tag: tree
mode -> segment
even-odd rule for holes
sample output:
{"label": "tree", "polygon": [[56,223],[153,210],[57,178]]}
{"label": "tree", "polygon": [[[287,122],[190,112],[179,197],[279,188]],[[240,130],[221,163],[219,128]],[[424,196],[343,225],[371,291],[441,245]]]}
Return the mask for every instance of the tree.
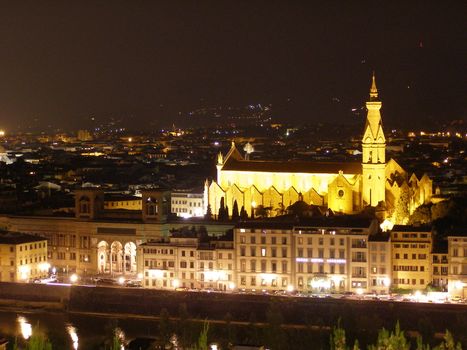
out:
{"label": "tree", "polygon": [[239,213],[237,200],[235,200],[233,204],[232,213],[232,220],[234,221],[238,221],[239,217],[240,219],[240,215]]}
{"label": "tree", "polygon": [[35,332],[35,334],[31,336],[28,340],[25,350],[52,350],[52,346],[51,342],[47,339],[47,337],[40,333]]}
{"label": "tree", "polygon": [[431,204],[429,205],[422,205],[416,208],[414,212],[410,215],[409,220],[409,224],[426,224],[431,222]]}
{"label": "tree", "polygon": [[340,320],[339,318],[337,327],[333,327],[333,329],[332,333],[330,337],[330,346],[331,350],[346,350],[346,340],[345,331],[340,325]]}
{"label": "tree", "polygon": [[399,321],[398,323],[397,321],[394,332],[390,332],[383,328],[378,332],[378,336],[376,345],[371,345],[367,348],[370,350],[410,350],[410,344],[405,337],[404,333],[400,329]]}
{"label": "tree", "polygon": [[433,349],[434,350],[462,350],[462,346],[460,342],[455,343],[454,339],[451,333],[450,333],[447,329],[444,337],[444,341],[438,346]]}
{"label": "tree", "polygon": [[240,219],[243,220],[247,220],[248,218],[248,214],[245,209],[244,206],[242,206],[240,212]]}
{"label": "tree", "polygon": [[192,350],[208,350],[208,338],[209,324],[206,320],[203,324],[203,328],[200,333],[197,343],[192,348]]}
{"label": "tree", "polygon": [[211,220],[212,218],[212,211],[211,206],[212,205],[208,204],[207,209],[205,216],[205,220]]}
{"label": "tree", "polygon": [[220,201],[220,204],[218,212],[218,220],[220,221],[224,221],[228,220],[228,212],[225,206],[225,201],[223,196]]}
{"label": "tree", "polygon": [[408,190],[403,187],[402,186],[401,191],[401,192],[396,204],[394,215],[395,223],[400,224],[405,224],[407,221],[409,217],[409,201],[410,199]]}

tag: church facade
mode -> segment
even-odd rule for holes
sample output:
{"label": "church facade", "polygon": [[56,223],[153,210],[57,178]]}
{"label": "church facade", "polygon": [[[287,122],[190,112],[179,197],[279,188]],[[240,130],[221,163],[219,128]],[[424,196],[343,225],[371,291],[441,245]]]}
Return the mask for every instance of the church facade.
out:
{"label": "church facade", "polygon": [[268,215],[273,216],[283,214],[287,207],[300,200],[310,204],[330,208],[334,213],[355,214],[368,206],[381,208],[385,211],[387,219],[394,223],[405,223],[410,215],[419,205],[430,202],[432,194],[432,182],[426,174],[419,179],[415,174],[409,174],[393,159],[386,161],[386,143],[380,110],[383,105],[379,99],[374,75],[373,75],[369,100],[366,104],[367,114],[362,140],[362,162],[324,162],[302,161],[284,162],[256,160],[248,160],[243,156],[232,141],[232,147],[226,155],[219,154],[217,160],[217,180],[205,183],[205,201],[210,207],[211,212],[215,215],[223,203],[231,216],[235,202],[239,210],[243,207],[250,216],[258,207],[268,208]]}

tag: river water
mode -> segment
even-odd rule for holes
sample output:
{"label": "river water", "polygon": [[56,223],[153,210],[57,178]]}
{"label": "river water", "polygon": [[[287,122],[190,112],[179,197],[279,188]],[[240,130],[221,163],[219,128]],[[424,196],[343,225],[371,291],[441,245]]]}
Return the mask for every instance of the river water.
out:
{"label": "river water", "polygon": [[71,349],[88,350],[104,348],[105,343],[110,344],[109,342],[112,338],[115,330],[118,327],[121,331],[127,342],[136,337],[143,338],[154,338],[158,332],[158,322],[155,320],[126,319],[72,314],[61,312],[38,312],[34,311],[30,312],[4,310],[0,310],[0,336],[7,338],[10,342],[9,347],[17,339],[18,344],[21,344],[35,332],[40,332],[46,335],[50,339],[53,344],[53,349],[66,350]]}

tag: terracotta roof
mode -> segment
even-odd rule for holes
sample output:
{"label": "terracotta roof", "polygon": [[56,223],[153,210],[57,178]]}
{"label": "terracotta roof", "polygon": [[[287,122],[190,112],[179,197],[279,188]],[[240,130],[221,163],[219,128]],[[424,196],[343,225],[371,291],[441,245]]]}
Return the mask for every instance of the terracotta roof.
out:
{"label": "terracotta roof", "polygon": [[276,172],[299,173],[316,173],[337,174],[341,169],[344,174],[361,174],[362,170],[361,162],[323,162],[301,161],[282,162],[278,161],[236,160],[230,157],[223,166],[222,170],[244,171],[267,172]]}

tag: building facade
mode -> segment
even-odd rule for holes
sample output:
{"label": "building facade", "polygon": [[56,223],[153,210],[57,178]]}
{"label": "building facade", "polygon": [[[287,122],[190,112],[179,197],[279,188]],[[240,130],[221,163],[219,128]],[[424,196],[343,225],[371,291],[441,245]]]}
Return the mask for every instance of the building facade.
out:
{"label": "building facade", "polygon": [[47,259],[47,240],[43,237],[15,232],[0,232],[0,282],[31,282],[37,279],[48,277],[50,264]]}
{"label": "building facade", "polygon": [[223,235],[227,229],[233,228],[233,224],[221,224],[214,222],[192,222],[181,220],[173,220],[169,218],[171,198],[170,192],[157,190],[149,191],[143,191],[141,199],[141,210],[135,210],[116,208],[106,209],[104,205],[105,201],[103,190],[90,188],[76,191],[75,196],[75,217],[33,216],[5,215],[0,216],[0,228],[11,231],[27,233],[41,236],[46,238],[48,242],[48,262],[61,274],[77,273],[81,274],[137,275],[137,247],[141,244],[150,240],[158,240],[169,235],[170,230],[181,228],[186,226],[205,227],[211,236]]}
{"label": "building facade", "polygon": [[393,281],[392,286],[397,289],[424,290],[431,281],[432,276],[431,271],[432,235],[431,228],[425,227],[402,226],[396,224],[391,233],[391,243],[392,265],[393,265],[392,274]]}
{"label": "building facade", "polygon": [[243,223],[234,229],[234,246],[236,259],[237,285],[239,289],[276,291],[283,290],[295,290],[303,292],[342,292],[349,291],[367,292],[369,287],[368,258],[368,236],[378,230],[376,222],[369,220],[355,220],[351,223],[335,218],[335,220],[321,219],[304,221],[298,224],[290,223]]}
{"label": "building facade", "polygon": [[449,295],[453,297],[467,298],[467,237],[463,236],[449,236],[448,240],[449,277],[448,288]]}
{"label": "building facade", "polygon": [[139,271],[142,271],[143,279],[143,286],[147,288],[166,289],[186,288],[191,289],[212,289],[226,291],[235,289],[234,272],[233,243],[231,239],[202,242],[196,233],[173,233],[168,239],[157,241],[151,241],[141,244],[138,248]]}

